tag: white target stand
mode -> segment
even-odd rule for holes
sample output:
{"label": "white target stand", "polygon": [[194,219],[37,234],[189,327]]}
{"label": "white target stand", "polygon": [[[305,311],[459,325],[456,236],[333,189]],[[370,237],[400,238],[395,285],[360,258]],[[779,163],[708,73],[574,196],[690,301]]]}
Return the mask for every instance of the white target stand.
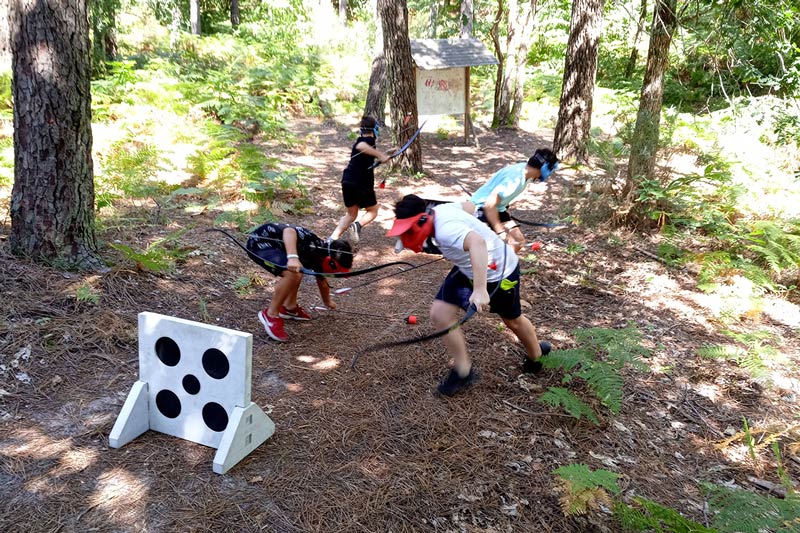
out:
{"label": "white target stand", "polygon": [[110,433],[109,443],[112,448],[119,448],[150,429],[218,449],[213,460],[213,472],[221,474],[226,472],[271,436],[275,430],[275,425],[259,406],[251,402],[252,338],[251,334],[153,313],[145,312],[138,315],[140,379],[134,384]]}

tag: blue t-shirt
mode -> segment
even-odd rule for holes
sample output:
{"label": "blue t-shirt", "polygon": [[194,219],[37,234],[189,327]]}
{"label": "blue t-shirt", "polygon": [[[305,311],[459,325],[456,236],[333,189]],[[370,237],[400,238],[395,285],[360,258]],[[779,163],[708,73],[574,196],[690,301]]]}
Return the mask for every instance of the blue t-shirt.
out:
{"label": "blue t-shirt", "polygon": [[524,191],[526,187],[525,168],[527,163],[523,162],[505,167],[493,175],[489,181],[474,192],[470,199],[478,208],[482,207],[492,192],[499,187],[498,192],[500,199],[496,209],[500,212],[505,211],[511,202]]}

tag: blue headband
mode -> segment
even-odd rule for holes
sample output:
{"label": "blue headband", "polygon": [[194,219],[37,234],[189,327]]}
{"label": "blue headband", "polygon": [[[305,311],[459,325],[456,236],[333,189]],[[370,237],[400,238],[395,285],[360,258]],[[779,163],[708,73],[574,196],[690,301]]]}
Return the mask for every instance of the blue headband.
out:
{"label": "blue headband", "polygon": [[540,177],[540,181],[547,181],[552,172],[559,168],[559,164],[557,161],[552,167],[550,163],[545,163],[540,169],[541,176]]}

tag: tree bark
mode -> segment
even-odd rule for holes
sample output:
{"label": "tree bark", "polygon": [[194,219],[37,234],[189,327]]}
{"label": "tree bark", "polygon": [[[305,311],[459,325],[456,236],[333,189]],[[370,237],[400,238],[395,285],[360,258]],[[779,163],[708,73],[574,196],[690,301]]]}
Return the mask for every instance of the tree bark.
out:
{"label": "tree bark", "polygon": [[629,78],[632,76],[635,69],[638,58],[638,43],[646,22],[647,12],[647,0],[642,0],[641,2],[639,18],[636,31],[634,36],[630,56],[625,71],[625,77]]}
{"label": "tree bark", "polygon": [[537,7],[537,0],[530,0],[521,6],[515,1],[507,2],[507,30],[504,54],[499,36],[499,26],[503,17],[503,0],[498,0],[498,12],[491,32],[498,56],[503,56],[498,67],[498,71],[495,89],[495,106],[492,127],[518,128],[524,97],[524,86],[526,75],[526,69],[528,45],[532,35],[533,22]]}
{"label": "tree bark", "polygon": [[428,37],[432,39],[437,38],[438,31],[438,27],[440,4],[439,0],[431,0],[429,11],[429,26]]}
{"label": "tree bark", "polygon": [[572,9],[570,34],[568,40],[557,125],[554,134],[554,150],[561,159],[586,160],[588,140],[590,132],[593,101],[593,94],[596,77],[599,42],[602,28],[603,0],[574,0]]}
{"label": "tree bark", "polygon": [[375,13],[376,21],[376,31],[375,48],[364,113],[365,116],[371,116],[375,118],[381,126],[385,126],[385,112],[387,96],[387,69],[386,58],[383,49],[383,32],[381,18],[377,8]]}
{"label": "tree bark", "polygon": [[9,18],[13,56],[13,79],[12,83],[14,126],[15,174],[11,202],[11,250],[15,253],[67,267],[94,269],[101,268],[94,232],[94,191],[92,151],[90,77],[90,48],[87,0],[11,0]]}
{"label": "tree bark", "polygon": [[460,17],[460,38],[471,38],[473,34],[473,23],[474,17],[473,0],[461,0]]}
{"label": "tree bark", "polygon": [[239,0],[231,0],[230,9],[230,19],[232,28],[236,29],[240,23]]}
{"label": "tree bark", "polygon": [[669,52],[672,36],[677,25],[676,8],[676,0],[656,0],[646,68],[641,94],[638,114],[631,145],[631,153],[628,171],[628,181],[624,191],[629,193],[637,188],[640,178],[650,178],[654,177],[656,156],[658,147],[660,120],[663,92],[663,76],[668,66]]}
{"label": "tree bark", "polygon": [[119,4],[118,0],[93,0],[90,5],[92,32],[92,48],[93,72],[101,74],[105,72],[105,62],[114,60],[118,52],[116,37],[116,13]]}
{"label": "tree bark", "polygon": [[[384,51],[387,63],[390,92],[389,96],[394,140],[400,147],[409,140],[414,132],[418,123],[418,114],[416,102],[416,83],[408,33],[408,12],[405,0],[378,0],[378,6],[384,34]],[[403,154],[394,160],[403,168],[416,172],[422,172],[422,161],[419,136]]]}
{"label": "tree bark", "polygon": [[201,35],[200,3],[199,0],[190,0],[190,28],[191,34],[196,35]]}
{"label": "tree bark", "polygon": [[9,0],[0,0],[0,70],[6,70],[11,67],[12,59],[12,55],[10,45],[10,32],[8,22]]}

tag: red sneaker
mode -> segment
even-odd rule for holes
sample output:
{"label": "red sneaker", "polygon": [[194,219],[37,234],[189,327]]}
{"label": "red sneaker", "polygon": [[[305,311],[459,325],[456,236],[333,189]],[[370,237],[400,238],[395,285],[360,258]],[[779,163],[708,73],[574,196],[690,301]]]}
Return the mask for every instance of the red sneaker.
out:
{"label": "red sneaker", "polygon": [[308,321],[313,319],[302,307],[298,305],[294,310],[288,310],[285,306],[281,306],[279,313],[279,317],[286,319],[290,319],[304,321]]}
{"label": "red sneaker", "polygon": [[284,329],[284,319],[279,317],[269,317],[267,314],[267,309],[263,309],[257,314],[260,321],[264,326],[267,334],[273,339],[277,341],[283,342],[288,340],[288,336]]}

